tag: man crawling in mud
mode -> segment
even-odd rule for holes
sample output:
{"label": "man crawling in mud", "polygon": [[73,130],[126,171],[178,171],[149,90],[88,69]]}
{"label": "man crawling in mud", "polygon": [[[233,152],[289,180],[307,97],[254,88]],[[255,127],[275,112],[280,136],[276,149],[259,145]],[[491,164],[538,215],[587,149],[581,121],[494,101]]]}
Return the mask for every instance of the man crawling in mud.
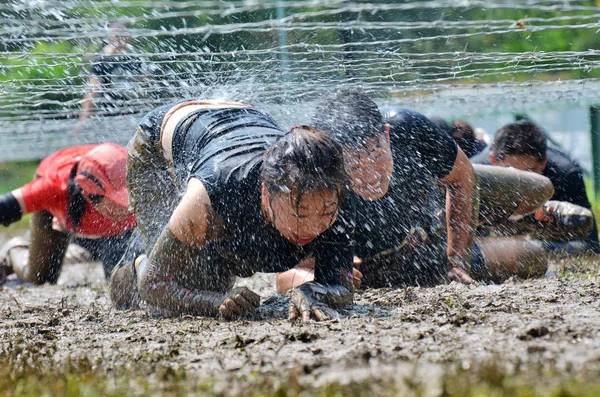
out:
{"label": "man crawling in mud", "polygon": [[[552,196],[553,188],[549,180],[542,176],[518,170],[483,167],[475,172],[467,158],[451,137],[441,131],[426,117],[416,112],[400,108],[385,108],[380,111],[372,100],[360,91],[345,91],[316,109],[314,124],[335,138],[343,146],[345,167],[352,181],[357,203],[355,260],[364,276],[362,285],[372,287],[395,287],[417,285],[432,285],[443,282],[456,281],[469,284],[475,281],[500,282],[513,275],[523,278],[545,274],[548,259],[543,248],[538,242],[519,239],[504,238],[490,239],[474,244],[473,232],[478,223],[479,191],[487,219],[500,223],[532,213]],[[311,268],[296,268],[278,276],[278,288],[280,292],[311,279]],[[445,187],[446,224],[441,224],[438,214],[443,208],[443,198],[438,198],[438,183]]]}
{"label": "man crawling in mud", "polygon": [[[475,167],[483,167],[475,163],[506,167],[529,171],[548,177],[552,183],[555,189],[550,202],[545,206],[555,208],[561,207],[559,213],[568,218],[560,221],[564,225],[577,221],[573,214],[590,213],[591,207],[586,191],[581,167],[566,154],[555,148],[548,147],[546,135],[540,127],[531,121],[525,120],[502,126],[496,133],[490,149],[471,159]],[[575,224],[568,230],[563,227],[555,233],[550,230],[542,230],[535,224],[542,222],[547,211],[542,211],[533,217],[536,222],[513,224],[499,231],[504,234],[521,235],[528,233],[534,238],[539,239],[549,251],[558,251],[575,255],[586,253],[600,253],[600,248],[595,220],[588,232]],[[589,220],[586,216],[584,224]]]}
{"label": "man crawling in mud", "polygon": [[236,276],[247,277],[258,271],[267,272],[283,271],[304,260],[316,263],[314,280],[292,291],[289,318],[307,321],[313,316],[320,320],[338,316],[334,309],[352,303],[352,288],[342,284],[352,271],[351,229],[345,219],[351,208],[345,199],[348,184],[341,147],[329,136],[306,126],[297,126],[285,134],[268,115],[245,104],[217,101],[185,101],[156,108],[144,118],[129,146],[128,179],[130,202],[136,216],[145,251],[116,269],[111,278],[111,298],[116,307],[125,308],[134,305],[138,294],[153,309],[165,315],[198,315],[234,318],[259,307],[259,296],[247,288],[232,288],[231,283]]}

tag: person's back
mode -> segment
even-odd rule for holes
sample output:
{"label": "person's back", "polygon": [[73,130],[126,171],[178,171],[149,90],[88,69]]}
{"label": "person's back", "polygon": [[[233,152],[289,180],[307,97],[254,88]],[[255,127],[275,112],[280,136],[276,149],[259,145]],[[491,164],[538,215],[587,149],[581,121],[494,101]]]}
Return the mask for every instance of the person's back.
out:
{"label": "person's back", "polygon": [[[21,188],[23,195],[23,201],[29,214],[48,210],[57,221],[58,227],[82,237],[109,237],[122,233],[136,226],[134,215],[130,215],[123,219],[116,220],[105,217],[88,201],[82,201],[84,206],[81,218],[77,224],[71,221],[69,208],[74,204],[70,203],[68,182],[74,169],[81,171],[80,162],[83,156],[90,166],[104,170],[94,159],[94,154],[106,147],[109,152],[114,151],[120,153],[125,158],[125,149],[113,144],[108,143],[101,145],[88,145],[74,146],[58,151],[44,159],[40,164],[37,170],[35,179]],[[124,172],[124,161],[122,171],[123,171],[122,184],[125,185]],[[78,183],[84,183],[83,176],[79,176]],[[93,173],[98,174],[99,170]],[[95,178],[93,174],[91,178]]]}

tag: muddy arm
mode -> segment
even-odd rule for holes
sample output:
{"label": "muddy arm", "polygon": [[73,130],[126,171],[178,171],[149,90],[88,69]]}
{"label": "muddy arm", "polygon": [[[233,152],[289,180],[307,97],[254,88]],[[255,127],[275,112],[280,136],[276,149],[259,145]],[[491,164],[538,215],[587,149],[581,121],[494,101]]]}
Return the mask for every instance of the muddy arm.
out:
{"label": "muddy arm", "polygon": [[[218,315],[219,307],[225,299],[225,293],[189,289],[180,284],[180,278],[186,276],[185,270],[190,268],[189,264],[196,260],[199,254],[198,250],[187,245],[178,240],[168,226],[159,238],[157,243],[147,259],[142,259],[138,271],[138,289],[141,296],[150,305],[179,314],[214,316]],[[205,277],[210,275],[202,274],[187,274],[187,277]]]}
{"label": "muddy arm", "polygon": [[218,256],[204,244],[213,240],[212,232],[214,224],[212,224],[213,214],[209,196],[202,182],[193,177],[189,182],[185,194],[172,215],[168,225],[163,231],[148,257],[139,267],[138,286],[141,297],[151,305],[172,313],[198,315],[215,316],[219,313],[226,317],[230,317],[254,310],[260,303],[260,297],[246,288],[233,289],[226,294],[230,274],[234,269],[227,268],[220,261]]}
{"label": "muddy arm", "polygon": [[[223,285],[216,280],[223,279],[218,273],[221,269],[218,265],[210,266],[217,258],[202,258],[205,241],[210,237],[207,231],[211,229],[209,222],[209,214],[212,210],[209,196],[201,181],[192,178],[188,184],[186,192],[174,211],[167,226],[165,227],[145,262],[140,265],[138,277],[138,286],[141,297],[151,305],[177,313],[215,316],[221,303],[224,301],[227,285]],[[202,286],[202,290],[186,288],[183,282],[187,285]]]}
{"label": "muddy arm", "polygon": [[475,186],[475,178],[473,169],[468,159],[459,147],[454,166],[451,172],[440,181],[447,187],[447,197],[446,202],[448,238],[448,256],[454,256],[465,257],[467,254],[467,248],[470,242],[472,229],[471,226],[472,208],[473,190]]}
{"label": "muddy arm", "polygon": [[549,201],[537,211],[535,215],[529,215],[517,221],[509,221],[497,226],[494,230],[498,235],[505,236],[530,234],[534,239],[556,241],[567,241],[586,238],[593,225],[593,215],[590,210],[571,203],[556,201]]}

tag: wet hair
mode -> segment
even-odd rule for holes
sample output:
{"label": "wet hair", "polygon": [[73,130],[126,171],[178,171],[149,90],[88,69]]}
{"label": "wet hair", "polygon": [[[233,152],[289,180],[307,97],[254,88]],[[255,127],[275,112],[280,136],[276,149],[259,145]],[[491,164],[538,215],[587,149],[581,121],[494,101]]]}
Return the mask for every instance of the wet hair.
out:
{"label": "wet hair", "polygon": [[315,113],[313,117],[312,124],[317,130],[322,131],[331,136],[340,144],[345,147],[350,146],[357,148],[363,147],[367,140],[385,132],[383,118],[375,102],[363,92],[358,90],[341,90],[334,97],[326,100],[317,106]]}
{"label": "wet hair", "polygon": [[453,123],[452,128],[452,137],[456,140],[465,140],[472,141],[476,139],[474,129],[470,124],[462,120],[458,120]]}
{"label": "wet hair", "polygon": [[490,151],[493,152],[496,158],[501,161],[507,156],[512,155],[519,155],[532,156],[536,158],[540,161],[544,161],[546,157],[547,147],[547,139],[541,128],[531,121],[522,121],[514,123],[508,124],[500,128],[496,133]]}
{"label": "wet hair", "polygon": [[468,157],[470,157],[478,153],[482,150],[477,147],[478,143],[476,138],[474,130],[470,124],[465,121],[461,120],[456,120],[452,125],[451,135],[453,139],[456,143],[463,151]]}
{"label": "wet hair", "polygon": [[453,136],[453,131],[454,127],[444,119],[439,117],[432,117],[431,116],[430,121],[438,127],[441,131],[445,133],[449,136]]}
{"label": "wet hair", "polygon": [[349,189],[349,179],[344,169],[342,149],[332,138],[312,127],[303,125],[293,127],[289,132],[275,142],[265,153],[261,177],[266,189],[270,196],[274,197],[279,194],[291,194],[298,205],[303,195],[311,191],[327,189],[337,192],[340,203]]}
{"label": "wet hair", "polygon": [[76,181],[75,178],[77,174],[77,170],[79,163],[76,163],[71,170],[67,184],[67,225],[74,230],[79,230],[86,207],[86,201],[82,194],[83,190]]}

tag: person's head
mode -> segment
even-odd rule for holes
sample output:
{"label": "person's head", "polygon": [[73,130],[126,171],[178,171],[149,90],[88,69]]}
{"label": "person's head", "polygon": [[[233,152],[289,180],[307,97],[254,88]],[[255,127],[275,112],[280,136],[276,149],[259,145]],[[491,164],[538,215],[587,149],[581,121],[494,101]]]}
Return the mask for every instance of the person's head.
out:
{"label": "person's head", "polygon": [[279,232],[288,240],[294,244],[303,245],[307,244],[330,227],[336,219],[341,204],[348,187],[348,178],[344,170],[342,149],[333,139],[309,126],[295,126],[284,136],[277,140],[265,154],[261,176],[262,184],[262,202],[268,218]]}
{"label": "person's head", "polygon": [[352,181],[354,191],[361,196],[370,200],[375,200],[381,198],[387,193],[392,172],[392,158],[389,134],[389,127],[384,122],[381,114],[376,104],[363,92],[356,90],[344,90],[319,105],[313,118],[313,126],[333,137],[343,148],[345,168]]}
{"label": "person's head", "polygon": [[84,155],[73,169],[70,182],[70,200],[71,218],[76,225],[80,222],[87,202],[103,216],[107,218],[119,221],[129,216],[128,203],[128,193],[126,181],[126,171],[127,149],[112,143],[105,143],[96,147]]}
{"label": "person's head", "polygon": [[522,121],[514,123],[508,124],[502,127],[497,131],[490,149],[490,161],[492,165],[511,167],[521,170],[534,172],[540,174],[542,173],[546,166],[547,160],[547,140],[545,135],[539,126],[530,121]]}
{"label": "person's head", "polygon": [[126,24],[119,22],[113,22],[108,25],[108,29],[110,33],[108,40],[109,44],[118,49],[123,49],[127,45],[129,41],[129,37],[124,34],[127,30]]}
{"label": "person's head", "polygon": [[461,120],[456,120],[452,125],[452,137],[456,140],[464,140],[473,141],[476,139],[475,132],[473,128],[470,124],[465,121]]}

